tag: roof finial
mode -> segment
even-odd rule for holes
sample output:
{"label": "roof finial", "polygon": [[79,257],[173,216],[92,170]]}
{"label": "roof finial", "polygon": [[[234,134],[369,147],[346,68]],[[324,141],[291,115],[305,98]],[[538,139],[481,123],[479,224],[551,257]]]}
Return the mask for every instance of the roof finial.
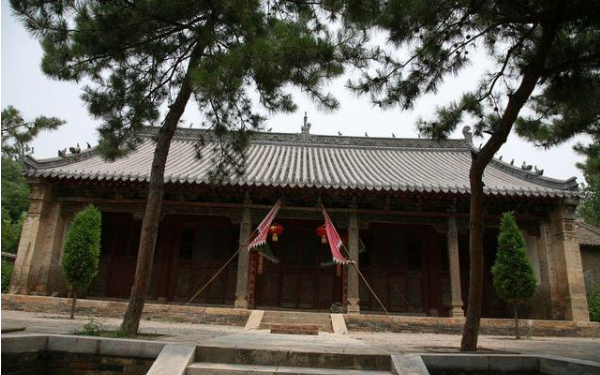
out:
{"label": "roof finial", "polygon": [[304,134],[309,134],[311,126],[311,125],[312,124],[308,123],[307,112],[305,112],[304,119],[304,124],[301,128],[301,133]]}
{"label": "roof finial", "polygon": [[468,144],[472,147],[474,147],[473,144],[473,135],[471,131],[471,127],[469,126],[465,126],[462,130],[463,135]]}

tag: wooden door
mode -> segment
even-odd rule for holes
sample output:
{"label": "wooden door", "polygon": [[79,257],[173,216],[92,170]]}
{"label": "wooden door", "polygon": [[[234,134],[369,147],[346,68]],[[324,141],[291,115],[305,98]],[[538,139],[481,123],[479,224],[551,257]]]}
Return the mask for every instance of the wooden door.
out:
{"label": "wooden door", "polygon": [[128,298],[134,281],[141,228],[141,221],[133,220],[132,215],[127,213],[103,213],[102,218],[102,226],[101,249],[99,271],[90,289],[90,295],[102,296],[116,298]]}
{"label": "wooden door", "polygon": [[[192,302],[196,303],[219,304],[232,304],[235,299],[235,290],[237,271],[237,262],[233,261],[213,280],[209,282],[237,249],[238,243],[237,238],[239,231],[231,223],[228,218],[203,216],[182,216],[173,218],[175,230],[172,255],[173,259],[168,298],[175,301],[186,302],[195,295]],[[205,285],[207,285],[202,292],[196,295]]]}
{"label": "wooden door", "polygon": [[314,222],[287,221],[282,223],[285,229],[284,233],[277,242],[268,241],[273,254],[279,259],[278,265],[265,260],[263,274],[257,276],[255,301],[257,306],[299,309],[316,309],[325,310],[329,308],[333,302],[341,302],[342,277],[337,275],[335,266],[324,266],[323,263],[330,262],[331,258],[328,246],[321,243],[315,232],[320,223]]}
{"label": "wooden door", "polygon": [[[404,226],[388,224],[374,224],[370,229],[366,251],[362,253],[359,262],[361,271],[373,289],[388,311],[393,312],[425,312],[429,307],[428,278],[428,262],[427,255],[429,251],[430,242],[427,238],[433,229],[422,226]],[[360,301],[361,309],[373,311],[382,311],[381,307],[365,284],[360,282]]]}

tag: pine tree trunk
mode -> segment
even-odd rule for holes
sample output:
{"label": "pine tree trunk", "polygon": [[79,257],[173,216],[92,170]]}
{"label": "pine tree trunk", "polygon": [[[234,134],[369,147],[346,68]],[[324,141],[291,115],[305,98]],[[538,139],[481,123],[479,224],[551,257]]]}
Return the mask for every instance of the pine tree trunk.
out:
{"label": "pine tree trunk", "polygon": [[480,324],[483,283],[483,213],[482,209],[483,199],[483,172],[501,146],[506,142],[520,111],[531,95],[545,68],[544,64],[555,37],[558,24],[553,20],[544,23],[542,27],[543,31],[534,56],[530,64],[524,68],[524,74],[517,90],[509,97],[508,102],[497,129],[479,152],[472,151],[473,158],[469,176],[471,192],[470,203],[470,237],[469,246],[470,264],[468,306],[461,344],[461,351],[476,351]]}
{"label": "pine tree trunk", "polygon": [[181,87],[176,99],[169,109],[158,135],[151,170],[148,197],[141,232],[135,277],[128,305],[121,326],[121,333],[126,336],[136,336],[144,306],[152,269],[154,253],[158,230],[164,190],[164,174],[170,145],[180,119],[192,93],[192,86],[190,80],[190,72],[197,63],[204,48],[196,47],[190,59],[186,74],[182,82]]}
{"label": "pine tree trunk", "polygon": [[516,304],[513,307],[514,311],[515,329],[515,337],[516,339],[520,339],[519,326],[518,312],[518,308]]}
{"label": "pine tree trunk", "polygon": [[484,264],[483,253],[483,230],[482,217],[483,191],[482,174],[478,175],[476,170],[473,166],[471,169],[470,182],[471,193],[470,202],[470,227],[469,252],[470,262],[468,300],[466,318],[461,345],[461,351],[476,351],[480,322],[483,285],[483,268]]}
{"label": "pine tree trunk", "polygon": [[72,286],[71,288],[72,298],[71,310],[70,315],[70,319],[74,319],[76,307],[77,292],[76,288]]}

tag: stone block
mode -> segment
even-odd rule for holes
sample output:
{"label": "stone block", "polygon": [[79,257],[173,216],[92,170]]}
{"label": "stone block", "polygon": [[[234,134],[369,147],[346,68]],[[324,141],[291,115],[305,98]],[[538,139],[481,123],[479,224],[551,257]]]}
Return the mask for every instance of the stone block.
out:
{"label": "stone block", "polygon": [[544,356],[539,359],[540,361],[539,371],[544,374],[555,375],[595,375],[600,374],[600,364],[597,362],[578,360],[548,356]]}
{"label": "stone block", "polygon": [[3,334],[1,338],[1,350],[2,354],[13,353],[22,353],[42,351],[46,349],[47,341],[47,336],[43,335],[28,334],[10,335]]}
{"label": "stone block", "polygon": [[348,333],[348,331],[345,320],[343,314],[331,314],[331,321],[333,332],[337,334],[341,334],[344,335]]}
{"label": "stone block", "polygon": [[429,372],[425,364],[420,355],[391,355],[391,370],[393,374],[400,375],[429,375]]}
{"label": "stone block", "polygon": [[164,347],[167,344],[163,342],[154,342],[142,340],[135,340],[113,339],[103,338],[98,344],[98,354],[109,356],[118,356],[140,358],[157,358]]}
{"label": "stone block", "polygon": [[94,354],[98,352],[98,346],[99,342],[98,338],[88,337],[69,336],[57,335],[50,335],[48,338],[47,351],[58,352],[83,353]]}
{"label": "stone block", "polygon": [[264,314],[264,310],[252,310],[244,328],[246,330],[257,330],[259,327],[263,319]]}
{"label": "stone block", "polygon": [[147,375],[184,375],[189,364],[191,364],[195,359],[196,347],[190,346],[168,344],[163,349],[158,357],[154,362]]}

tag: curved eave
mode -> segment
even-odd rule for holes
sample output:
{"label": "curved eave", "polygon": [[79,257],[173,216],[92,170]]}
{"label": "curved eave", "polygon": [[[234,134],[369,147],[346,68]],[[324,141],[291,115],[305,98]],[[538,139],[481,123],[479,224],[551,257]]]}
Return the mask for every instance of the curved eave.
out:
{"label": "curved eave", "polygon": [[[239,179],[232,179],[222,185],[227,186],[250,187],[293,188],[314,188],[322,190],[359,191],[386,192],[409,192],[468,195],[470,191],[469,186],[449,186],[418,184],[369,185],[348,185],[324,183],[317,180],[308,182],[295,182],[291,183],[275,181],[268,182],[264,181],[247,181]],[[37,177],[61,180],[103,181],[126,182],[134,182],[149,183],[149,176],[145,175],[117,174],[94,174],[82,172],[42,171],[31,171],[28,175],[32,177]],[[530,197],[557,198],[576,198],[581,195],[576,191],[570,190],[522,189],[488,188],[484,186],[484,195],[491,196]],[[171,184],[210,185],[209,181],[180,176],[165,176],[165,182]]]}

